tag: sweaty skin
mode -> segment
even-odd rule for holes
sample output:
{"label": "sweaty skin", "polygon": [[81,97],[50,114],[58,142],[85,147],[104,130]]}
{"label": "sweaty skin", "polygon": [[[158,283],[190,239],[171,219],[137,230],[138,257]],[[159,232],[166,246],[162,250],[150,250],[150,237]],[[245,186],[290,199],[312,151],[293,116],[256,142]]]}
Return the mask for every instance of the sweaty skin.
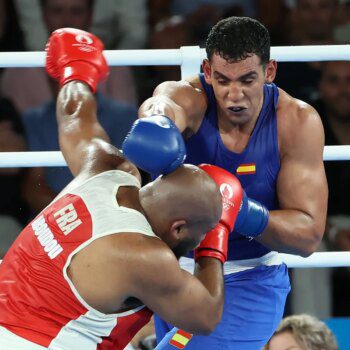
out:
{"label": "sweaty skin", "polygon": [[[318,114],[310,105],[296,99],[280,89],[277,110],[278,140],[281,166],[277,181],[277,193],[280,209],[270,211],[269,223],[263,233],[256,239],[269,248],[280,252],[307,256],[315,251],[323,236],[326,216],[328,192],[323,163],[324,136],[322,123]],[[231,151],[240,153],[246,148],[260,112],[263,101],[263,84],[273,82],[276,73],[277,63],[271,59],[265,67],[260,64],[260,60],[256,54],[235,63],[229,63],[215,53],[210,61],[206,60],[202,63],[206,82],[213,86],[218,108],[218,126],[223,143]],[[173,120],[186,139],[199,129],[209,103],[198,76],[194,76],[184,81],[162,83],[155,90],[153,96],[142,104],[139,110],[139,118],[157,113],[164,114]]]}
{"label": "sweaty skin", "polygon": [[[92,306],[103,313],[115,313],[131,309],[137,305],[144,304],[170,322],[195,333],[210,333],[220,320],[223,307],[223,284],[222,265],[219,260],[205,257],[198,260],[195,277],[180,269],[175,253],[180,249],[187,251],[197,246],[206,233],[216,225],[221,215],[222,205],[220,193],[215,183],[205,172],[194,166],[187,165],[166,176],[161,177],[139,190],[135,187],[123,187],[118,191],[116,200],[121,205],[139,211],[145,215],[157,237],[151,237],[136,233],[121,233],[100,238],[81,250],[74,256],[68,269],[68,274],[79,293]],[[108,143],[108,137],[97,121],[95,98],[86,84],[73,80],[62,87],[57,99],[57,115],[60,147],[71,171],[76,177],[71,184],[75,185],[101,172],[114,169],[125,171],[141,179],[137,168],[123,158],[119,150]]]}

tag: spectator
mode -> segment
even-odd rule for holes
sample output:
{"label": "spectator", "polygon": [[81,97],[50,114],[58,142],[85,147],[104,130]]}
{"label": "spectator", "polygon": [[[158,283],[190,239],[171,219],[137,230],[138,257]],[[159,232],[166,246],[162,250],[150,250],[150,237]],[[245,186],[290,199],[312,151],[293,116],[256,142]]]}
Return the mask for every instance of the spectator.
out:
{"label": "spectator", "polygon": [[[315,106],[323,119],[325,134],[325,145],[350,145],[350,61],[337,62],[324,62],[323,67],[320,88],[321,99],[316,102]],[[333,247],[342,251],[350,251],[350,208],[348,204],[348,200],[350,193],[350,161],[337,162],[333,161],[327,161],[325,167],[329,188],[328,217],[328,237]],[[333,269],[332,280],[333,293],[332,294],[333,316],[350,316],[350,305],[348,299],[350,292],[350,268],[337,268]]]}
{"label": "spectator", "polygon": [[[21,185],[25,170],[17,168],[2,168],[0,171],[0,191],[1,195],[0,206],[0,258],[2,258],[9,247],[22,229],[27,220],[26,216],[27,212],[21,196]],[[23,134],[24,133],[20,118],[17,112],[10,101],[0,97],[0,152],[18,152],[27,150]]]}
{"label": "spectator", "polygon": [[107,49],[140,49],[145,48],[149,32],[148,29],[148,15],[147,0],[117,0],[95,0],[93,20],[91,29],[95,34],[99,36],[104,43]]}
{"label": "spectator", "polygon": [[295,5],[291,12],[292,31],[291,32],[291,43],[295,45],[309,45],[330,44],[334,42],[334,29],[336,25],[337,11],[339,0],[297,0]]}
{"label": "spectator", "polygon": [[211,27],[221,19],[230,16],[255,16],[256,0],[200,0],[196,1],[178,0],[168,0],[164,1],[150,0],[149,5],[150,10],[149,19],[152,30],[157,30],[157,26],[160,22],[165,23],[170,17],[182,18],[184,24],[188,31],[189,39],[192,45],[204,46],[206,38]]}
{"label": "spectator", "polygon": [[[2,79],[0,89],[3,95],[11,99],[19,111],[23,112],[30,108],[48,101],[54,97],[51,92],[47,76],[42,68],[12,68],[5,70]],[[63,27],[73,27],[85,30],[89,30],[93,16],[93,0],[40,0],[42,13],[42,17],[46,26],[46,41],[48,34],[57,29]],[[137,98],[132,74],[129,67],[113,67],[110,71],[109,79],[100,86],[99,91],[116,100],[123,101],[132,104],[136,104]],[[17,0],[20,2],[26,4],[26,0]],[[35,32],[35,25],[32,30]],[[44,50],[44,43],[41,49]]]}
{"label": "spectator", "polygon": [[289,38],[288,36],[291,29],[290,20],[289,8],[287,5],[285,0],[258,0],[257,3],[257,19],[265,25],[269,31],[271,36],[271,45],[276,46],[287,45]]}
{"label": "spectator", "polygon": [[[29,169],[24,188],[25,197],[29,204],[33,214],[35,214],[42,210],[73,178],[68,168],[33,168]],[[22,117],[25,127],[28,144],[29,151],[52,151],[59,150],[58,136],[55,112],[56,110],[55,99],[52,100],[37,107],[29,110]],[[96,98],[97,99],[99,120],[101,124],[106,131],[111,140],[113,145],[121,148],[122,142],[136,117],[137,113],[134,107],[111,100],[100,93],[97,93]],[[52,91],[55,91],[54,95],[57,96],[57,84],[51,80]]]}
{"label": "spectator", "polygon": [[19,51],[24,50],[24,46],[22,33],[19,26],[16,8],[11,0],[0,0],[0,51]]}
{"label": "spectator", "polygon": [[287,317],[282,320],[277,330],[268,343],[264,348],[264,350],[286,350],[290,349],[301,350],[338,350],[338,346],[335,338],[331,330],[327,327],[325,323],[312,316],[305,314],[300,314]]}
{"label": "spectator", "polygon": [[[91,6],[94,6],[94,10],[91,14],[91,29],[100,35],[107,49],[130,49],[143,48],[146,41],[148,32],[146,0],[135,0],[131,1],[125,0],[88,0]],[[52,27],[47,34],[47,28],[41,15],[41,8],[45,4],[46,0],[14,0],[19,13],[21,25],[25,35],[25,40],[28,50],[33,51],[41,51],[45,45],[49,34],[51,33]],[[84,1],[57,0],[54,5],[56,8],[56,18],[61,22],[65,20],[70,21],[74,18],[79,20],[80,15],[87,12],[84,6]],[[67,5],[70,5],[70,13],[63,9],[63,5],[67,10]]]}
{"label": "spectator", "polygon": [[341,44],[349,44],[350,40],[350,1],[348,0],[340,0],[340,4],[338,8],[337,25],[335,29],[335,35],[334,33],[336,43]]}
{"label": "spectator", "polygon": [[[334,30],[336,23],[338,0],[296,0],[295,5],[291,10],[290,19],[291,23],[290,34],[289,42],[284,43],[291,45],[315,45],[334,44]],[[319,62],[289,62],[287,63],[280,63],[276,80],[278,85],[293,96],[308,102],[312,102],[317,98],[318,90],[318,86],[321,74],[321,67]]]}

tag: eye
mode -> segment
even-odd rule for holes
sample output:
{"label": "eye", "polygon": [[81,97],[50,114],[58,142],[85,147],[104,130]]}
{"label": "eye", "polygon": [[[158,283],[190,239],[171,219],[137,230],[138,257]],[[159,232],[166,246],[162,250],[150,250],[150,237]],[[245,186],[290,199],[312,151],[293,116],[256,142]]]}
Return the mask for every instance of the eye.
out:
{"label": "eye", "polygon": [[219,79],[218,82],[219,85],[228,85],[228,81],[227,80],[223,80]]}
{"label": "eye", "polygon": [[247,80],[243,80],[242,83],[248,85],[254,82],[254,79],[245,79]]}

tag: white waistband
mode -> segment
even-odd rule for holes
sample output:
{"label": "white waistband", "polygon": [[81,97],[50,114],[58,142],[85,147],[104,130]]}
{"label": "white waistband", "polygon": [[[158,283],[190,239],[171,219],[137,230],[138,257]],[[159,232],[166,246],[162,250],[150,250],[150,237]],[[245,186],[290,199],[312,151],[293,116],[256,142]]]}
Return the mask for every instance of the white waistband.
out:
{"label": "white waistband", "polygon": [[[259,258],[252,259],[238,260],[234,260],[225,262],[224,267],[224,274],[226,275],[252,269],[256,267],[264,265],[265,266],[269,266],[278,265],[282,264],[282,260],[277,252],[273,251]],[[193,274],[194,268],[194,260],[186,257],[182,257],[179,261],[181,268]]]}

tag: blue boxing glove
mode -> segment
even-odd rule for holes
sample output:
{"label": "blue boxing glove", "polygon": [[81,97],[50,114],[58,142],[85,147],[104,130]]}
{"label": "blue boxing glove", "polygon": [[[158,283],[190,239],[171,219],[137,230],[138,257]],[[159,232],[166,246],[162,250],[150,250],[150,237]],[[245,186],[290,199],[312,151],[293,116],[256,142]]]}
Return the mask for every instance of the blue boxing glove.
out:
{"label": "blue boxing glove", "polygon": [[245,236],[252,237],[257,237],[263,232],[266,227],[268,223],[269,216],[269,212],[267,208],[262,204],[252,199],[247,197],[245,191],[243,191],[242,203],[235,223],[234,230],[238,233]]}
{"label": "blue boxing glove", "polygon": [[186,155],[186,147],[181,133],[171,119],[162,115],[155,115],[136,120],[124,141],[122,147],[124,156],[138,167],[151,174],[166,174],[172,172],[184,162]]}

